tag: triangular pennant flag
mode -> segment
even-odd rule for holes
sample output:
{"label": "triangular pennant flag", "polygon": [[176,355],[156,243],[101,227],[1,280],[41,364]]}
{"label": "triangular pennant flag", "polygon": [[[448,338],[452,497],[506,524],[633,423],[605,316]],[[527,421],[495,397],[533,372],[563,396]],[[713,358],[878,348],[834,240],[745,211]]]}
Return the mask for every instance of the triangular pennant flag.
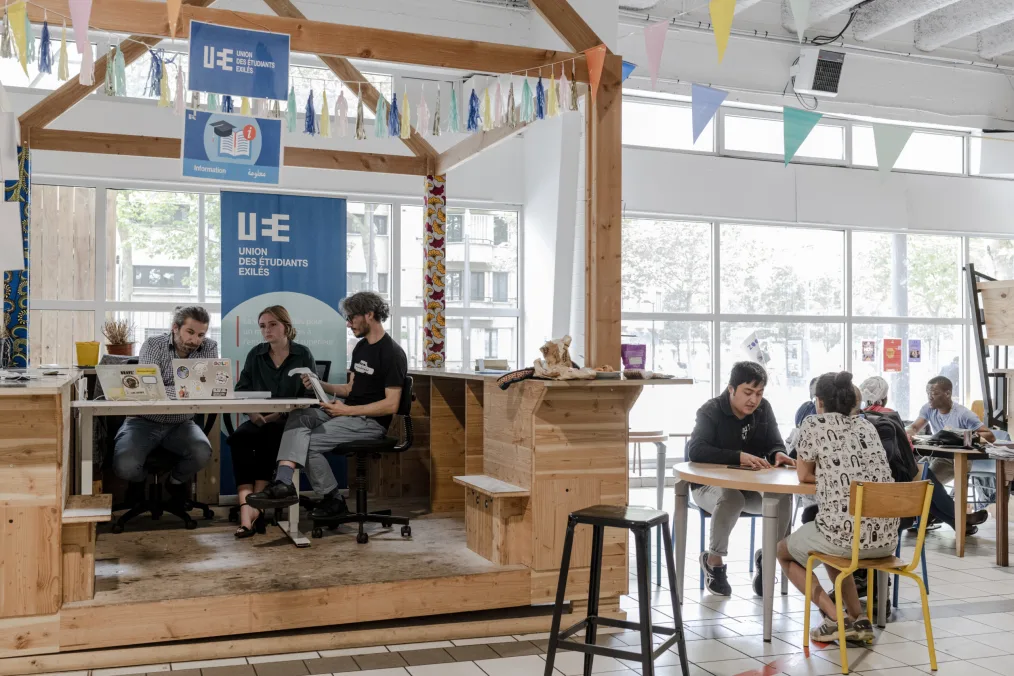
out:
{"label": "triangular pennant flag", "polygon": [[28,58],[26,27],[27,17],[26,5],[23,1],[19,1],[8,7],[7,10],[11,28],[17,50],[19,60],[27,77],[28,74],[27,64]]}
{"label": "triangular pennant flag", "polygon": [[596,97],[602,74],[607,49],[605,45],[600,45],[584,51],[589,72],[590,90],[593,101]]}
{"label": "triangular pennant flag", "polygon": [[657,78],[661,63],[662,56],[668,32],[669,22],[667,19],[645,27],[644,32],[645,44],[648,61],[648,67],[653,90],[656,88]]}
{"label": "triangular pennant flag", "polygon": [[913,132],[912,127],[874,123],[873,127],[878,165],[879,170],[885,172],[891,171],[898,160]]}
{"label": "triangular pennant flag", "polygon": [[783,113],[785,166],[789,163],[824,114],[817,112],[788,107],[783,107]]}
{"label": "triangular pennant flag", "polygon": [[176,38],[176,28],[179,17],[181,5],[181,0],[167,0],[167,9],[170,34],[172,38]]}
{"label": "triangular pennant flag", "polygon": [[700,135],[715,115],[720,106],[728,96],[728,92],[697,84],[692,84],[692,114],[693,140],[695,144]]}
{"label": "triangular pennant flag", "polygon": [[718,62],[722,62],[728,43],[735,10],[736,0],[710,0],[709,4],[711,21],[718,51]]}
{"label": "triangular pennant flag", "polygon": [[636,69],[637,65],[631,62],[623,61],[622,64],[622,75],[621,82],[629,78],[632,72]]}
{"label": "triangular pennant flag", "polygon": [[811,4],[811,0],[789,0],[790,7],[794,20],[798,36],[799,42],[802,43],[805,30],[809,28],[809,19]]}
{"label": "triangular pennant flag", "polygon": [[90,46],[88,34],[88,28],[92,7],[92,0],[69,0],[69,5],[76,44],[79,54],[83,54],[86,47]]}

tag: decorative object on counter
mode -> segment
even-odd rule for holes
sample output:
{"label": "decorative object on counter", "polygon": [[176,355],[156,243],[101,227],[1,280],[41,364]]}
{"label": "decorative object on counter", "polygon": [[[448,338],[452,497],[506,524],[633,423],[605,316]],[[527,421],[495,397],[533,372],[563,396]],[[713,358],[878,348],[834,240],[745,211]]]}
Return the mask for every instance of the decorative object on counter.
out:
{"label": "decorative object on counter", "polygon": [[129,320],[123,319],[118,320],[108,320],[103,324],[102,332],[107,341],[106,350],[108,354],[115,355],[129,356],[133,354],[133,349],[134,345],[133,338],[134,326]]}
{"label": "decorative object on counter", "polygon": [[[98,364],[99,360],[100,343],[96,341],[75,342],[76,355],[77,357],[77,366],[82,367],[92,367]],[[2,361],[0,361],[0,368],[6,368]]]}
{"label": "decorative object on counter", "polygon": [[562,339],[552,340],[545,343],[540,349],[544,359],[537,359],[534,363],[535,377],[555,380],[596,379],[596,371],[591,368],[579,368],[574,365],[569,354],[569,348],[572,338],[567,334]]}
{"label": "decorative object on counter", "polygon": [[639,369],[645,367],[647,349],[647,345],[621,344],[621,360],[624,369]]}
{"label": "decorative object on counter", "polygon": [[614,370],[610,365],[606,365],[604,366],[595,368],[596,375],[596,379],[602,380],[607,379],[617,380],[622,378],[622,373]]}
{"label": "decorative object on counter", "polygon": [[653,372],[645,369],[625,369],[623,372],[623,376],[628,379],[645,380],[653,379],[654,375]]}
{"label": "decorative object on counter", "polygon": [[512,384],[536,377],[535,376],[535,369],[530,367],[529,368],[521,369],[505,374],[497,380],[497,384],[501,390],[507,390]]}

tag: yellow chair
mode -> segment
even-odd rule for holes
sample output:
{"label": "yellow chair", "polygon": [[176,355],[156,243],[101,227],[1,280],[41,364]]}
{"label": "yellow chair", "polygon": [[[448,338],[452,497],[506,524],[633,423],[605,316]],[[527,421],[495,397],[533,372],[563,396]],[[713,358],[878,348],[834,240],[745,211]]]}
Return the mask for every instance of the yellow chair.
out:
{"label": "yellow chair", "polygon": [[[842,673],[849,674],[846,647],[842,593],[842,580],[860,568],[903,576],[913,580],[919,585],[931,667],[936,672],[937,666],[926,588],[920,576],[913,572],[920,564],[933,489],[929,481],[900,483],[852,482],[850,489],[849,514],[854,515],[852,551],[851,559],[812,552],[807,560],[803,647],[805,655],[809,656],[811,598],[813,567],[817,560],[841,571],[834,582]],[[919,516],[918,536],[912,561],[907,564],[895,555],[876,559],[860,559],[860,545],[859,538],[861,518],[897,518]],[[867,612],[869,620],[873,621],[874,575],[870,573],[867,597]]]}
{"label": "yellow chair", "polygon": [[971,403],[970,409],[980,420],[984,422],[985,418],[984,405],[983,400],[976,400]]}

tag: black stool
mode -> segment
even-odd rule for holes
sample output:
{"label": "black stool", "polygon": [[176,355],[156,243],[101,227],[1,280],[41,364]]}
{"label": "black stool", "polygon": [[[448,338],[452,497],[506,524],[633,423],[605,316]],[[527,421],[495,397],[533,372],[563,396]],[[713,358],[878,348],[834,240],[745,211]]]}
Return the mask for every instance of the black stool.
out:
{"label": "black stool", "polygon": [[[648,508],[601,505],[580,510],[569,515],[546,663],[545,676],[552,676],[557,649],[584,652],[584,676],[591,676],[594,655],[641,661],[643,676],[653,676],[655,659],[677,642],[683,676],[690,676],[679,601],[676,589],[672,541],[668,528],[669,516],[667,512]],[[615,620],[598,616],[604,532],[606,526],[634,531],[640,619],[638,623]],[[575,528],[579,523],[593,526],[592,549],[589,582],[588,617],[561,632],[560,627]],[[661,527],[664,542],[675,627],[653,627],[651,621],[650,572],[650,530],[654,527]],[[641,653],[595,645],[598,625],[641,631]],[[657,650],[653,650],[653,633],[671,636]],[[582,629],[586,630],[584,644],[568,640]]]}

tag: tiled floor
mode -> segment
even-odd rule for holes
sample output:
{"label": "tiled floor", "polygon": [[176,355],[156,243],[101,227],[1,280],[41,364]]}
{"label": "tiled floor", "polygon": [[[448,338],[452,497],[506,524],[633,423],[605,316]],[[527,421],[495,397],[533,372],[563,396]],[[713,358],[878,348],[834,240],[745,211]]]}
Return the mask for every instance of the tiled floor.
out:
{"label": "tiled floor", "polygon": [[[699,540],[699,520],[691,517],[688,532],[687,590],[683,611],[691,676],[830,676],[841,672],[838,647],[816,646],[808,659],[802,654],[803,597],[795,591],[775,598],[774,637],[770,644],[762,641],[761,600],[753,595],[748,571],[749,523],[743,520],[734,535],[728,559],[733,596],[721,599],[699,591],[696,559]],[[994,563],[993,520],[989,520],[968,543],[963,560],[954,556],[954,534],[947,526],[928,535],[927,544],[931,612],[940,676],[1007,676],[1014,673],[1014,568],[997,568]],[[314,676],[355,672],[364,676],[540,676],[545,670],[546,635],[520,635],[437,642],[169,664],[92,671],[90,676],[117,676],[163,672],[161,676]],[[900,607],[869,649],[851,647],[848,652],[852,672],[866,676],[922,676],[930,670],[917,588],[902,581]],[[642,673],[637,664],[596,656],[593,673],[617,676]],[[673,622],[669,591],[652,586],[653,620],[660,625]],[[583,656],[565,651],[557,655],[555,676],[576,676],[583,673]],[[629,631],[601,636],[599,643],[637,651],[640,636]],[[656,676],[681,676],[678,653],[671,651],[655,661]],[[655,490],[631,489],[630,504],[654,504]],[[621,598],[622,608],[636,611],[637,602],[633,595]],[[902,555],[910,554],[914,537],[906,537]],[[673,491],[666,489],[667,509],[672,510]]]}

